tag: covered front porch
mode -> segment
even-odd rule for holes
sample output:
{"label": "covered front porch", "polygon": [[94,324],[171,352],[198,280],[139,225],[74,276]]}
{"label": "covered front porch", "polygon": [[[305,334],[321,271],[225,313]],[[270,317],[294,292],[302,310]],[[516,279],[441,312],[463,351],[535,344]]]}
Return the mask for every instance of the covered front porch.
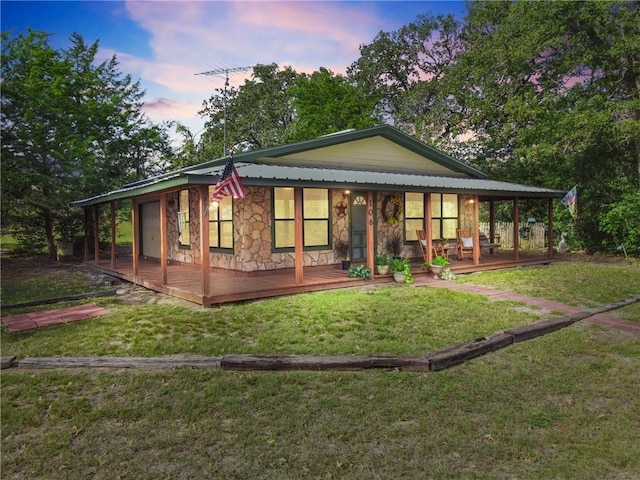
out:
{"label": "covered front porch", "polygon": [[[373,274],[370,281],[347,277],[347,272],[336,265],[313,267],[305,267],[302,281],[296,279],[294,269],[286,269],[245,273],[220,269],[209,269],[209,294],[203,294],[203,284],[201,265],[170,262],[164,270],[158,260],[139,258],[137,262],[137,275],[133,273],[133,258],[128,255],[113,259],[101,259],[85,262],[90,266],[112,276],[123,279],[150,289],[205,306],[212,306],[243,301],[308,292],[383,283],[394,283],[392,274],[380,275]],[[534,252],[520,252],[517,259],[513,251],[499,251],[498,253],[483,255],[477,265],[470,259],[458,260],[452,256],[450,268],[455,274],[461,274],[515,267],[548,264],[553,259],[542,251]],[[423,258],[413,258],[412,263],[412,272],[417,281],[424,276],[434,276],[422,268]]]}

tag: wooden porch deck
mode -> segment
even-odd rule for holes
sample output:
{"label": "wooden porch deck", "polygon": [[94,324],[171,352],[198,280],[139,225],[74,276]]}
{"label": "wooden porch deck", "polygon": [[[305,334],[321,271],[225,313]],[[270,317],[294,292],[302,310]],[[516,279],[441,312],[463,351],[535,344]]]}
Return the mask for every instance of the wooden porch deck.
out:
{"label": "wooden porch deck", "polygon": [[[133,264],[131,256],[124,256],[116,259],[116,269],[111,269],[111,259],[85,262],[90,266],[112,276],[123,279],[146,288],[206,306],[316,291],[364,285],[361,279],[348,278],[347,273],[338,266],[304,267],[304,282],[296,285],[293,269],[253,272],[249,273],[211,269],[210,277],[211,287],[209,295],[202,295],[201,265],[170,263],[167,269],[167,283],[162,285],[160,262],[141,258],[139,264],[138,275],[133,276]],[[480,271],[551,263],[552,258],[538,253],[520,252],[520,258],[516,261],[513,252],[482,255],[480,265],[473,265],[472,260],[467,259],[460,261],[452,258],[450,268],[455,273],[470,273]],[[412,264],[413,276],[432,275],[421,269],[422,259],[415,258]],[[368,283],[393,283],[393,277],[390,273],[382,276],[376,275]]]}

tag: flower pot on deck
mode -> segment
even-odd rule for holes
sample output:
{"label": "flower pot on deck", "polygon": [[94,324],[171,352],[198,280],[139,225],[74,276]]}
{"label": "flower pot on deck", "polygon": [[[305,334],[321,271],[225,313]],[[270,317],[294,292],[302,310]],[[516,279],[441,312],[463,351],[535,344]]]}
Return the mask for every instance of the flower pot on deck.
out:
{"label": "flower pot on deck", "polygon": [[438,278],[444,267],[442,266],[440,266],[430,265],[430,269],[433,274],[434,272],[434,278]]}
{"label": "flower pot on deck", "polygon": [[393,276],[394,280],[398,283],[405,283],[406,279],[406,277],[404,273],[398,272],[394,272]]}
{"label": "flower pot on deck", "polygon": [[385,275],[388,273],[389,267],[388,265],[378,265],[377,268],[378,274],[381,275]]}

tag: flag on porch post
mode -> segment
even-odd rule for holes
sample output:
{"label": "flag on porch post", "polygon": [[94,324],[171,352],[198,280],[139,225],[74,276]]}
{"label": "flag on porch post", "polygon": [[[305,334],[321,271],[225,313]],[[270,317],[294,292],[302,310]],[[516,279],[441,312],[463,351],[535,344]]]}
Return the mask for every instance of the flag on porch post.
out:
{"label": "flag on porch post", "polygon": [[561,202],[569,208],[570,213],[574,218],[577,217],[578,212],[577,207],[577,184],[562,198]]}
{"label": "flag on porch post", "polygon": [[244,198],[246,194],[243,184],[233,163],[233,150],[231,150],[224,169],[215,187],[210,200],[221,200],[224,196],[229,195],[236,197]]}

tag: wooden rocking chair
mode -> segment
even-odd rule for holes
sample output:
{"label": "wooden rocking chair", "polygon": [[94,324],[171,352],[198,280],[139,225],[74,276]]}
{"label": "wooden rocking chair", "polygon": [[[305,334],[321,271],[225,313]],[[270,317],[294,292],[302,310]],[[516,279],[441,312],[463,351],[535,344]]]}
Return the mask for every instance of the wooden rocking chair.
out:
{"label": "wooden rocking chair", "polygon": [[[424,258],[425,263],[429,261],[428,256],[428,248],[426,234],[423,230],[416,230],[419,245]],[[437,242],[432,242],[432,257],[441,256],[447,258],[446,250],[441,242],[435,241]]]}
{"label": "wooden rocking chair", "polygon": [[469,258],[473,258],[474,246],[474,238],[473,233],[471,229],[456,229],[457,239],[456,243],[457,255],[457,259],[462,261],[465,257],[465,254],[467,254]]}

